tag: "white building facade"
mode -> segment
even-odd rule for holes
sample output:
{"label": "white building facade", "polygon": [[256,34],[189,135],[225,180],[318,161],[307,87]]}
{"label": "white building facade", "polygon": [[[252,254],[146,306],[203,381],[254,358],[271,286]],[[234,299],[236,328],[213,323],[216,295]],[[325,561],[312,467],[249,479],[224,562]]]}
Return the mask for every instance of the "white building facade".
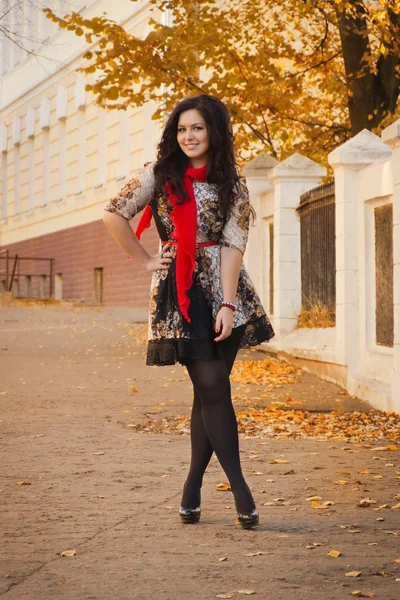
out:
{"label": "white building facade", "polygon": [[[60,28],[40,11],[40,6],[48,6],[60,17],[73,10],[88,18],[106,14],[131,33],[141,37],[149,32],[149,2],[132,2],[121,0],[110,4],[103,0],[84,2],[65,0],[38,1],[36,9],[33,2],[21,2],[16,8],[10,0],[1,0],[3,22],[15,36],[16,44],[6,36],[1,37],[0,76],[0,286],[4,291],[8,286],[16,255],[20,258],[16,265],[17,280],[13,284],[13,294],[21,296],[29,294],[47,296],[51,293],[50,280],[55,277],[57,297],[130,306],[148,306],[149,273],[140,271],[132,280],[131,264],[105,228],[102,219],[104,205],[144,163],[154,159],[159,135],[159,126],[150,118],[156,107],[147,104],[143,109],[105,110],[96,105],[92,94],[85,91],[85,86],[89,81],[77,68],[89,64],[82,54],[96,46],[86,42],[85,37]],[[144,241],[154,251],[157,247],[157,235],[152,231],[145,234]],[[7,249],[9,261],[6,268]]]}

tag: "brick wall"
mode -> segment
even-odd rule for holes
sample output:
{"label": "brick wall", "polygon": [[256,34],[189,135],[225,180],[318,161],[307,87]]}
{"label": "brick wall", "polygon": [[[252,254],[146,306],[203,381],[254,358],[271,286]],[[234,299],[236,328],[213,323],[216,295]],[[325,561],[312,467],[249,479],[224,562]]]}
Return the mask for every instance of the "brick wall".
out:
{"label": "brick wall", "polygon": [[[53,269],[53,276],[58,273],[62,273],[62,298],[66,300],[81,299],[90,303],[95,302],[94,281],[94,269],[103,267],[103,284],[102,297],[104,306],[125,306],[135,308],[147,308],[151,273],[137,267],[120,247],[106,228],[102,220],[91,223],[67,229],[6,246],[2,246],[1,249],[8,249],[12,258],[16,253],[21,257],[35,257],[54,258]],[[49,262],[23,260],[20,264],[20,274],[31,274],[31,296],[40,297],[39,275],[50,274]],[[154,225],[142,235],[142,240],[147,250],[153,254],[158,253],[158,235]],[[5,259],[0,259],[0,280],[5,280]],[[25,288],[25,277],[20,277],[19,295],[23,297]],[[49,293],[49,277],[46,279],[46,297]],[[130,224],[135,228],[138,216]],[[9,277],[12,269],[12,261],[9,261]]]}

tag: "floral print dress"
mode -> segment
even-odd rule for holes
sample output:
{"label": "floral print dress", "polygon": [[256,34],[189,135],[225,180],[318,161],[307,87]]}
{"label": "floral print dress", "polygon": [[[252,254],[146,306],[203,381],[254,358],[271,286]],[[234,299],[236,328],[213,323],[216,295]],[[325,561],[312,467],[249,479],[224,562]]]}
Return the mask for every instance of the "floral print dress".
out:
{"label": "floral print dress", "polygon": [[[170,269],[153,271],[150,288],[150,297],[148,330],[147,365],[169,365],[179,362],[184,365],[186,359],[212,360],[219,357],[218,344],[214,340],[219,334],[215,333],[215,321],[223,300],[221,280],[221,246],[236,248],[244,254],[248,237],[250,208],[247,186],[242,178],[239,196],[230,216],[225,223],[219,204],[216,184],[192,182],[197,208],[197,242],[217,240],[220,244],[212,246],[197,247],[192,285],[188,292],[190,300],[189,314],[190,322],[185,321],[179,308],[176,283],[176,245],[169,248],[173,256]],[[173,208],[166,197],[154,197],[154,163],[148,163],[131,179],[125,184],[116,196],[111,199],[104,209],[130,220],[149,203],[161,241],[171,240],[173,225],[169,215]],[[257,293],[242,260],[239,274],[236,300],[237,308],[233,316],[233,328],[240,327],[244,330],[240,348],[255,346],[272,338],[275,334]]]}

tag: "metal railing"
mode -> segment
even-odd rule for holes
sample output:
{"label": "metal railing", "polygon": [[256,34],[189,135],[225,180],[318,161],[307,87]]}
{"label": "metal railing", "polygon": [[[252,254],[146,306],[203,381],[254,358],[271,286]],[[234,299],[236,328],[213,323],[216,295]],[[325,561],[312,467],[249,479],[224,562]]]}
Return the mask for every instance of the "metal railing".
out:
{"label": "metal railing", "polygon": [[301,281],[303,304],[306,311],[320,302],[329,309],[333,316],[335,312],[336,298],[335,273],[335,191],[334,182],[330,182],[307,192],[301,196],[300,203],[297,208],[300,218],[301,246]]}
{"label": "metal railing", "polygon": [[[0,250],[0,280],[3,279],[2,261],[5,260],[5,279],[4,277],[6,291],[12,291],[13,283],[15,280],[19,283],[19,279],[26,276],[35,277],[49,276],[49,295],[51,299],[53,296],[53,289],[54,285],[53,280],[53,273],[54,269],[53,265],[55,258],[24,257],[17,254],[10,256],[10,252],[7,248],[3,250]],[[35,273],[31,272],[27,273],[21,273],[21,261],[47,261],[49,264],[49,274],[45,273]]]}

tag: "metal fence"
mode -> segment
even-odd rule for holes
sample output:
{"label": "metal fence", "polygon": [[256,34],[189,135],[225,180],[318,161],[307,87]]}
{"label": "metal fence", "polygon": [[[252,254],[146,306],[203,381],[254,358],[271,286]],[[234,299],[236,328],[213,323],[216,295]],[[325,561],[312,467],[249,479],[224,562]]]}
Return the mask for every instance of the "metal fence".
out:
{"label": "metal fence", "polygon": [[300,197],[300,203],[297,208],[300,218],[301,244],[301,272],[302,306],[307,310],[319,303],[328,308],[333,319],[335,314],[336,293],[335,286],[335,194],[334,181],[308,191]]}
{"label": "metal fence", "polygon": [[[11,257],[9,249],[0,250],[0,290],[8,291],[12,291],[14,296],[20,296],[20,282],[22,278],[25,282],[25,289],[22,295],[26,297],[35,297],[34,291],[37,287],[40,291],[40,297],[53,297],[53,284],[54,258],[23,257],[16,254]],[[49,273],[44,274],[38,271],[38,261],[46,262],[48,267]],[[21,261],[34,261],[28,268],[24,262],[24,268],[29,270],[26,272],[21,272]],[[38,285],[32,285],[32,280],[33,276],[41,280]],[[48,283],[49,291],[45,290],[42,284],[44,279]]]}

